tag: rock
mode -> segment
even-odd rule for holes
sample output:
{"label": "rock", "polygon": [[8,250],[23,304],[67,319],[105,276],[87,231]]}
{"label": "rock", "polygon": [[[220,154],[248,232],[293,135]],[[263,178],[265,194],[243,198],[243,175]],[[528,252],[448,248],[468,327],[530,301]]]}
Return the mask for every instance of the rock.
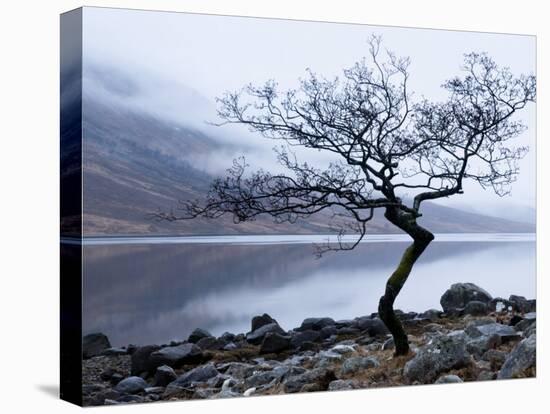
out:
{"label": "rock", "polygon": [[244,391],[243,396],[246,397],[253,395],[256,391],[256,387],[251,387],[253,388],[248,388],[248,389]]}
{"label": "rock", "polygon": [[172,387],[185,387],[189,386],[192,382],[204,382],[216,376],[219,372],[212,363],[210,363],[205,365],[199,366],[185,373],[180,376],[175,380],[168,385],[167,389]]}
{"label": "rock", "polygon": [[353,380],[343,380],[338,380],[332,381],[329,383],[328,390],[330,391],[334,391],[349,390],[359,388],[357,382]]}
{"label": "rock", "polygon": [[233,333],[228,332],[224,332],[220,337],[220,339],[224,340],[227,344],[227,342],[231,342],[235,341],[236,337]]}
{"label": "rock", "polygon": [[145,402],[145,398],[137,395],[123,395],[115,400],[117,401],[115,402],[122,403],[141,403]]}
{"label": "rock", "polygon": [[171,367],[166,365],[161,366],[157,367],[154,378],[154,386],[158,386],[163,387],[167,386],[170,383],[177,379],[177,376],[175,372]]}
{"label": "rock", "polygon": [[346,359],[342,365],[341,369],[341,373],[344,375],[352,374],[360,371],[369,369],[370,368],[374,368],[380,366],[379,362],[376,358],[371,356],[365,357],[357,356],[359,357],[353,357]]}
{"label": "rock", "polygon": [[431,321],[434,322],[441,318],[442,313],[440,310],[434,309],[430,309],[424,312],[423,312],[418,315],[418,318],[422,319],[426,319]]}
{"label": "rock", "polygon": [[322,317],[318,318],[308,318],[303,321],[300,327],[295,330],[301,331],[312,330],[319,331],[325,327],[330,326],[334,326],[335,322],[332,318],[326,317]]}
{"label": "rock", "polygon": [[497,375],[493,372],[489,371],[482,371],[478,374],[477,379],[477,381],[485,381],[494,380],[496,376]]}
{"label": "rock", "polygon": [[523,331],[523,336],[527,338],[534,334],[536,334],[536,322],[535,322],[531,324]]}
{"label": "rock", "polygon": [[492,299],[491,295],[483,289],[472,283],[455,283],[441,296],[440,303],[445,313],[452,314],[456,314],[464,309],[469,302],[474,301],[479,301],[488,304]]}
{"label": "rock", "polygon": [[223,351],[224,350],[228,351],[233,350],[238,348],[236,344],[233,342],[229,342],[223,347]]}
{"label": "rock", "polygon": [[316,392],[325,391],[326,389],[321,384],[315,383],[309,383],[304,385],[303,385],[299,392],[303,393]]}
{"label": "rock", "polygon": [[257,345],[261,344],[265,336],[269,332],[273,332],[285,336],[286,332],[276,323],[272,323],[263,326],[251,332],[246,335],[246,341],[252,344]]}
{"label": "rock", "polygon": [[489,349],[482,355],[481,359],[488,362],[490,367],[493,371],[497,371],[501,368],[503,364],[506,359],[507,355],[505,352],[494,349]]}
{"label": "rock", "polygon": [[143,372],[154,372],[157,367],[162,364],[157,365],[153,365],[149,358],[151,353],[156,351],[161,348],[156,345],[149,345],[145,346],[139,347],[131,354],[131,375],[139,375]]}
{"label": "rock", "polygon": [[144,389],[144,392],[147,394],[161,394],[165,391],[165,387],[161,386],[155,386],[153,387],[148,387]]}
{"label": "rock", "polygon": [[315,368],[298,375],[288,377],[284,384],[285,393],[293,393],[300,392],[306,384],[315,384],[321,390],[327,390],[329,383],[336,379],[333,371],[325,368]]}
{"label": "rock", "polygon": [[330,349],[331,352],[343,355],[355,352],[355,347],[351,345],[343,344],[338,344]]}
{"label": "rock", "polygon": [[500,335],[494,334],[492,335],[483,335],[472,339],[467,342],[466,347],[467,351],[473,355],[477,357],[481,357],[485,352],[498,346],[502,343]]}
{"label": "rock", "polygon": [[524,319],[521,316],[517,315],[513,315],[510,320],[508,324],[510,326],[514,326],[516,325]]}
{"label": "rock", "polygon": [[387,335],[389,332],[387,328],[381,319],[377,318],[363,317],[355,319],[353,327],[358,329],[361,331],[365,331],[371,336]]}
{"label": "rock", "polygon": [[222,372],[235,378],[242,380],[247,377],[249,377],[253,373],[256,368],[253,364],[248,363],[236,362],[230,362],[219,367]]}
{"label": "rock", "polygon": [[500,313],[505,313],[510,312],[514,309],[512,305],[508,300],[498,297],[493,299],[488,303],[488,307],[490,311]]}
{"label": "rock", "polygon": [[273,323],[277,323],[277,321],[271,317],[271,316],[266,313],[262,314],[264,315],[255,316],[252,318],[251,325],[251,332],[255,331],[263,326],[268,325]]}
{"label": "rock", "polygon": [[516,312],[527,313],[533,311],[530,301],[529,301],[524,297],[523,296],[511,295],[508,300],[511,303],[513,310],[518,311]]}
{"label": "rock", "polygon": [[103,356],[116,356],[127,355],[127,350],[122,348],[107,348],[109,349],[105,349],[101,354]]}
{"label": "rock", "polygon": [[536,365],[536,335],[532,335],[518,343],[512,351],[507,357],[497,377],[499,379],[505,379],[521,377],[526,370]]}
{"label": "rock", "polygon": [[336,325],[334,326],[326,326],[319,331],[319,332],[321,339],[326,339],[331,337],[332,336],[337,334],[338,330]]}
{"label": "rock", "polygon": [[148,386],[146,381],[140,377],[134,376],[126,378],[119,382],[114,388],[118,392],[124,394],[135,394],[144,391]]}
{"label": "rock", "polygon": [[260,349],[260,354],[279,353],[286,350],[290,348],[291,344],[291,340],[290,336],[285,336],[275,332],[268,332],[264,337]]}
{"label": "rock", "polygon": [[205,337],[200,339],[196,344],[201,350],[220,350],[224,348],[227,343],[226,341],[220,338],[216,338],[212,336],[208,337]]}
{"label": "rock", "polygon": [[319,331],[311,330],[306,330],[304,331],[300,331],[292,334],[291,338],[290,343],[293,348],[298,348],[305,342],[317,342],[321,340],[321,335]]}
{"label": "rock", "polygon": [[356,335],[360,334],[361,331],[357,328],[351,327],[344,327],[342,328],[338,328],[337,331],[337,335]]}
{"label": "rock", "polygon": [[518,322],[518,323],[514,325],[514,329],[519,332],[522,332],[528,329],[536,320],[537,319],[532,319],[522,318],[522,320]]}
{"label": "rock", "polygon": [[196,343],[200,340],[207,337],[212,337],[212,335],[207,331],[203,329],[197,328],[190,334],[188,338],[188,342],[192,343]]}
{"label": "rock", "polygon": [[436,380],[435,384],[457,383],[462,383],[463,381],[461,378],[456,375],[443,375]]}
{"label": "rock", "polygon": [[158,367],[162,365],[166,365],[177,368],[185,364],[192,364],[200,362],[203,358],[201,349],[196,345],[192,343],[185,343],[181,345],[162,348],[159,350],[151,353],[149,358],[151,366]]}
{"label": "rock", "polygon": [[479,301],[475,300],[467,303],[464,309],[464,314],[467,315],[478,316],[485,315],[489,313],[488,306],[486,303]]}
{"label": "rock", "polygon": [[99,333],[90,333],[92,334],[85,335],[82,340],[82,354],[84,359],[86,359],[101,355],[103,351],[112,347],[106,335]]}
{"label": "rock", "polygon": [[406,380],[411,383],[417,381],[421,383],[432,383],[442,373],[452,369],[462,368],[470,363],[471,357],[466,350],[465,339],[457,335],[453,337],[443,336],[436,338],[426,345],[420,348],[415,356],[405,364],[403,375]]}
{"label": "rock", "polygon": [[482,336],[487,336],[498,335],[502,343],[504,343],[514,339],[518,339],[520,335],[514,328],[507,325],[496,323],[490,323],[477,326],[470,324],[466,327],[466,332],[470,337],[474,338]]}

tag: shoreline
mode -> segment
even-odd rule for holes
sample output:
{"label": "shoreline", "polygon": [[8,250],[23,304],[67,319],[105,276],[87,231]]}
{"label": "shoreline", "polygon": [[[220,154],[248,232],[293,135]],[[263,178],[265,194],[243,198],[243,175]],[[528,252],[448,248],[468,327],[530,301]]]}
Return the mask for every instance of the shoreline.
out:
{"label": "shoreline", "polygon": [[140,403],[163,400],[181,400],[372,388],[393,386],[489,380],[536,376],[536,301],[513,295],[509,299],[493,298],[484,290],[470,283],[452,285],[441,298],[443,311],[432,309],[421,313],[396,311],[409,337],[411,351],[407,356],[393,357],[393,339],[376,313],[347,320],[336,321],[329,317],[306,318],[299,327],[285,331],[272,316],[265,314],[253,317],[249,333],[224,333],[217,338],[199,327],[185,340],[162,345],[128,346],[121,348],[112,348],[107,337],[100,333],[85,335],[83,343],[83,405]]}

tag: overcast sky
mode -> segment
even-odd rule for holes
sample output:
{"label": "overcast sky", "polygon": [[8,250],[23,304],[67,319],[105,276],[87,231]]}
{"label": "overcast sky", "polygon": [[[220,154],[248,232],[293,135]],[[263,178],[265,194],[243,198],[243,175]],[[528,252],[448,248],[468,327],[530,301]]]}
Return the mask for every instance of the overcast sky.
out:
{"label": "overcast sky", "polygon": [[[534,37],[528,36],[357,25],[185,14],[181,13],[135,11],[102,8],[84,8],[84,63],[130,69],[143,86],[155,82],[155,88],[149,88],[151,95],[148,103],[175,119],[182,110],[170,105],[178,88],[169,86],[179,84],[193,89],[212,102],[225,91],[239,89],[247,83],[261,84],[269,79],[276,79],[282,90],[296,86],[296,81],[308,68],[329,78],[341,74],[342,69],[350,66],[368,53],[366,41],[373,34],[382,35],[384,46],[402,56],[410,56],[410,88],[416,96],[442,100],[445,96],[440,86],[444,80],[458,74],[463,54],[472,51],[486,51],[499,65],[509,66],[514,73],[535,73],[536,42]],[[531,151],[521,162],[521,172],[508,201],[514,204],[535,206],[535,109],[532,105],[522,116],[529,127],[528,131],[518,139],[518,143],[529,145]],[[482,205],[491,210],[498,198],[474,184],[466,186],[464,195],[452,203],[467,204],[482,201]],[[269,150],[275,143],[271,141],[261,144],[266,156],[271,156]],[[162,79],[163,87],[159,87],[158,79]],[[228,133],[229,140],[236,136]],[[189,102],[188,96],[181,102]]]}

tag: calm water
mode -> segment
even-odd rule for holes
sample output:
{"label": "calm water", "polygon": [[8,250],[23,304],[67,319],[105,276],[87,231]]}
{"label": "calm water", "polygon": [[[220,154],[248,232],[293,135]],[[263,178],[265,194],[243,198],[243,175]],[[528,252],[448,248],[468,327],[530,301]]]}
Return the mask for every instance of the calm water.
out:
{"label": "calm water", "polygon": [[[353,251],[329,253],[317,260],[311,243],[324,241],[327,236],[249,236],[158,238],[90,238],[84,244],[84,273],[83,316],[84,332],[101,331],[108,335],[113,345],[160,343],[184,339],[196,326],[208,329],[214,334],[249,331],[251,316],[267,312],[288,329],[299,325],[304,318],[312,316],[329,316],[335,319],[346,319],[375,312],[388,275],[392,272],[408,243],[407,238],[399,235],[372,235]],[[523,295],[529,298],[535,298],[535,247],[534,234],[436,235],[436,240],[421,257],[397,301],[396,307],[406,311],[421,311],[439,306],[439,297],[453,282],[474,282],[496,296]]]}

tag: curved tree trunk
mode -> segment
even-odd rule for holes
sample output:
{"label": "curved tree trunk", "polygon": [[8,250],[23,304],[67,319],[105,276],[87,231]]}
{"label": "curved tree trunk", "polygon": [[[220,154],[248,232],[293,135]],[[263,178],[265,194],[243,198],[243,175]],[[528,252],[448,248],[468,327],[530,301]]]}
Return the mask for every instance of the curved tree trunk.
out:
{"label": "curved tree trunk", "polygon": [[387,282],[384,295],[380,298],[378,311],[381,319],[385,324],[393,336],[395,344],[395,355],[406,355],[409,351],[409,346],[407,336],[400,321],[396,316],[393,307],[395,300],[405,283],[411,271],[413,266],[429,244],[434,238],[433,234],[416,223],[416,218],[407,213],[403,213],[395,209],[387,209],[385,215],[388,220],[409,234],[412,238],[413,242],[405,251],[396,270],[392,274]]}

